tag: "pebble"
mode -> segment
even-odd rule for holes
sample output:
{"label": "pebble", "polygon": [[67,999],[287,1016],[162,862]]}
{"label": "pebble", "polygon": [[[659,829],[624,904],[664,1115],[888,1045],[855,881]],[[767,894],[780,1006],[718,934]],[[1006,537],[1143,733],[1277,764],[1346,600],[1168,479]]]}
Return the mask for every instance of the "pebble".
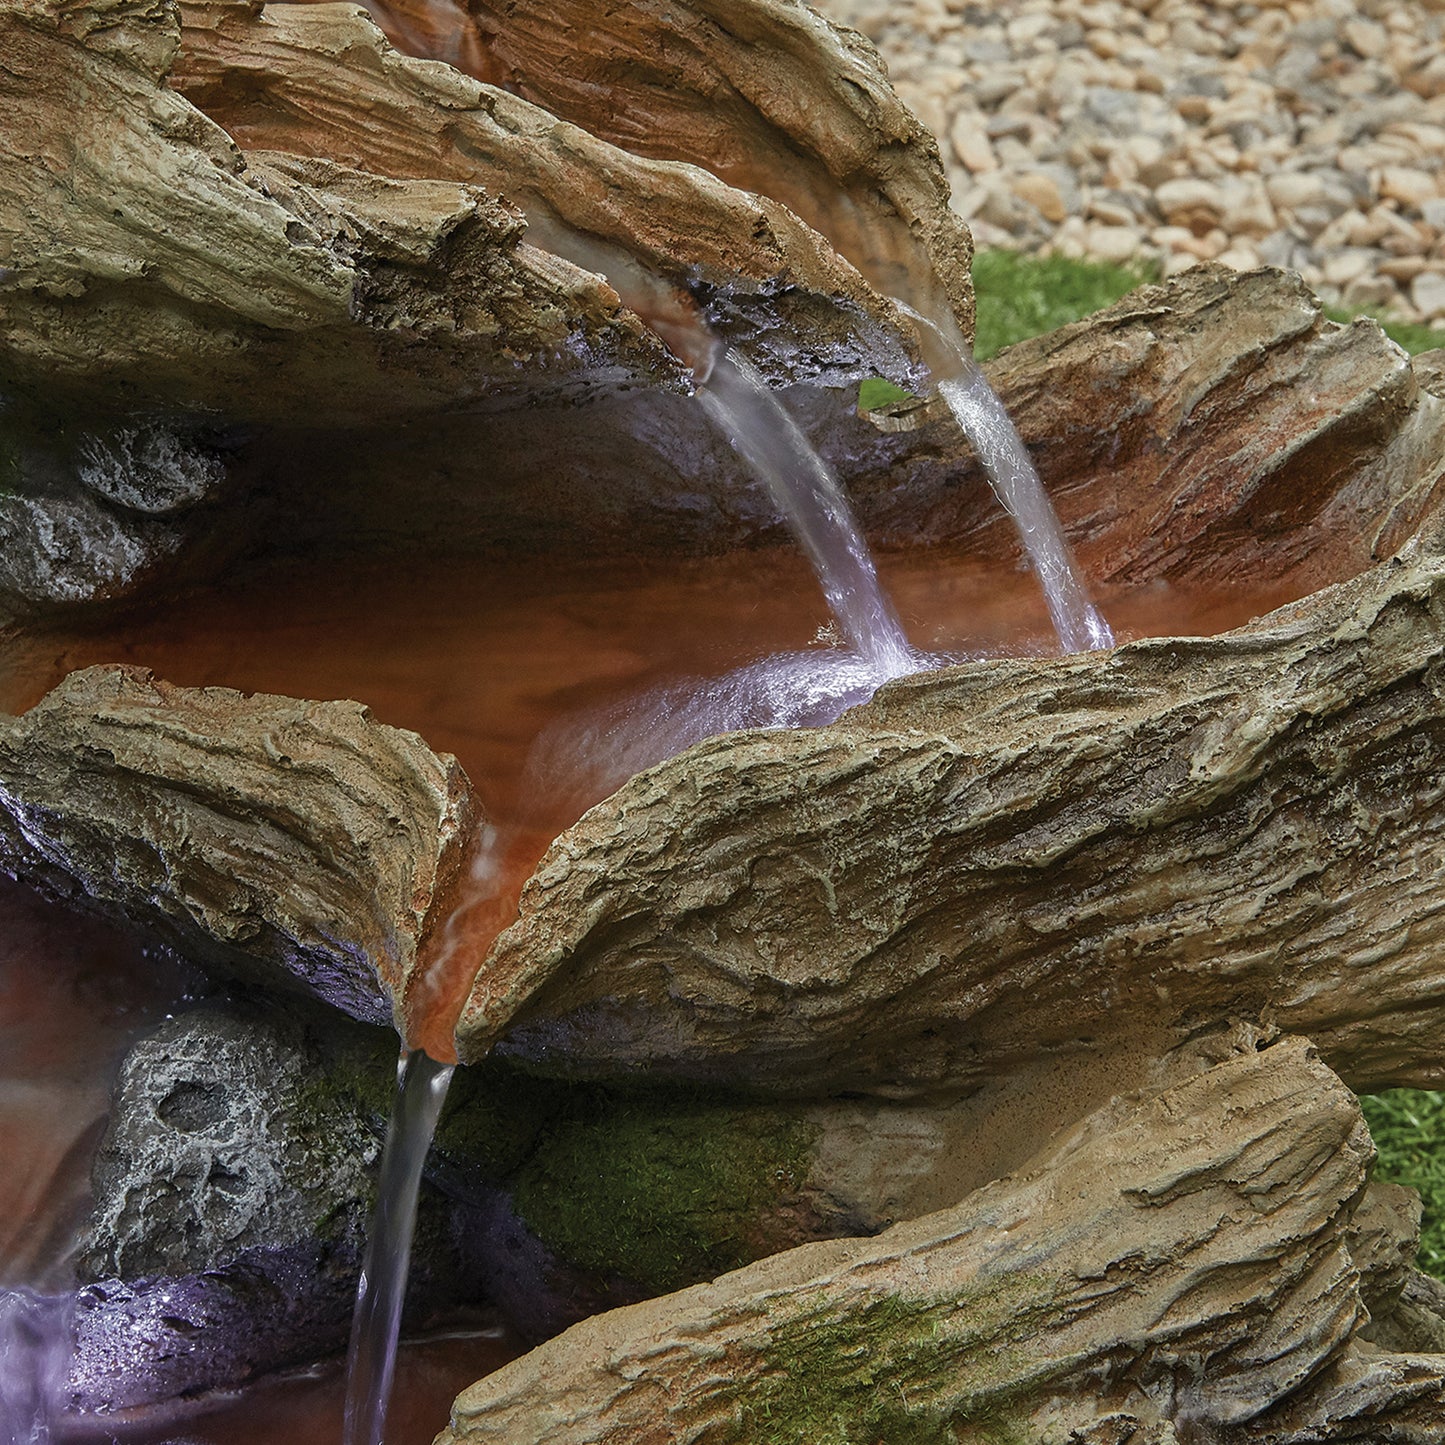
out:
{"label": "pebble", "polygon": [[941,137],[956,210],[969,221],[978,244],[1128,263],[1153,262],[1166,276],[1209,259],[1243,271],[1265,263],[1295,268],[1326,301],[1379,310],[1411,320],[1445,321],[1445,0],[1403,4],[1390,0],[996,0],[894,0],[813,0],[831,18],[860,30],[879,46],[903,100]]}

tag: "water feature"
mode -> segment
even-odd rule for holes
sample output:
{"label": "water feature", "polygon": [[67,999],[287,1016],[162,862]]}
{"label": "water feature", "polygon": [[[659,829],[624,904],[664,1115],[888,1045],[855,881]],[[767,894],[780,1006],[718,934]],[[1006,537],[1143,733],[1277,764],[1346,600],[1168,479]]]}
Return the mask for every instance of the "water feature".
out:
{"label": "water feature", "polygon": [[698,392],[700,402],[753,472],[764,480],[802,550],[808,556],[827,602],[848,641],[881,682],[919,667],[891,602],[880,585],[874,560],[838,482],[752,365],[732,351],[718,357]]}
{"label": "water feature", "polygon": [[1062,649],[1068,653],[1114,646],[1113,631],[1092,603],[1054,509],[1025,444],[950,313],[939,311],[927,318],[905,306],[920,324],[931,369],[939,392],[973,448],[998,499],[1014,523],[1048,607]]}
{"label": "water feature", "polygon": [[382,1445],[394,1372],[422,1171],[453,1072],[453,1066],[437,1064],[421,1050],[408,1050],[400,1058],[396,1099],[386,1136],[366,1254],[361,1272],[349,1351],[343,1445]]}

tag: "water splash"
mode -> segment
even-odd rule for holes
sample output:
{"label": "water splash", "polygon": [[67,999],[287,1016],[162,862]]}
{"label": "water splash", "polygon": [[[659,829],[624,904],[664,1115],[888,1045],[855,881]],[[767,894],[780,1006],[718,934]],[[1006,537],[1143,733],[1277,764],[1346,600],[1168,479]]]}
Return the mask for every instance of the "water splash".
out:
{"label": "water splash", "polygon": [[455,1066],[438,1064],[419,1049],[403,1053],[398,1068],[398,1087],[382,1157],[377,1195],[359,1286],[349,1349],[343,1445],[383,1445],[387,1408],[391,1393],[422,1170]]}
{"label": "water splash", "polygon": [[698,392],[699,400],[742,459],[765,482],[813,566],[830,607],[849,643],[882,681],[918,670],[920,665],[878,577],[871,554],[838,482],[751,364],[729,351],[718,357]]}
{"label": "water splash", "polygon": [[[682,678],[554,722],[539,735],[529,756],[524,776],[526,793],[554,815],[576,817],[637,774],[710,737],[739,730],[820,727],[836,721],[847,709],[866,702],[890,675],[848,648],[770,654],[721,676]],[[965,660],[962,656],[910,653],[909,672],[922,671]]]}
{"label": "water splash", "polygon": [[0,1291],[0,1445],[49,1445],[61,1411],[73,1347],[72,1297],[45,1295],[23,1288]]}

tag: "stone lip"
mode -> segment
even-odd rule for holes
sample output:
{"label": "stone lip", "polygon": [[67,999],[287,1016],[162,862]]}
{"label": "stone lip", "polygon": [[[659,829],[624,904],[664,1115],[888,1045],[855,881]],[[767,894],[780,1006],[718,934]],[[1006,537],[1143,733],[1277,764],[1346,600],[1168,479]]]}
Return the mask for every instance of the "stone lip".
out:
{"label": "stone lip", "polygon": [[0,719],[0,864],[55,896],[87,909],[123,918],[199,964],[274,987],[301,989],[370,1023],[397,1019],[424,940],[450,907],[450,888],[463,869],[478,818],[468,782],[453,758],[434,755],[416,735],[377,723],[357,702],[318,703],[213,688],[185,689],[161,682],[143,669],[113,665],[75,672],[25,715]]}
{"label": "stone lip", "polygon": [[[1170,1056],[1152,1087],[1111,1101],[1058,1138],[1029,1165],[945,1208],[866,1239],[809,1244],[660,1300],[616,1310],[579,1325],[463,1392],[441,1439],[643,1445],[670,1440],[811,1439],[822,1424],[870,1439],[962,1420],[1020,1432],[1088,1430],[1105,1417],[1145,1430],[1183,1421],[1228,1439],[1314,1438],[1253,1433],[1270,1411],[1354,1417],[1366,1404],[1338,1398],[1341,1373],[1378,1373],[1370,1401],[1381,1417],[1423,1418],[1445,1398],[1441,1359],[1366,1355],[1352,1341],[1366,1314],[1359,1294],[1372,1252],[1351,1253],[1351,1219],[1364,1192],[1373,1153],[1355,1100],[1302,1039],[1240,1041],[1220,1056]],[[1415,1375],[1416,1389],[1380,1396],[1379,1385],[1403,1369]],[[1069,1438],[1139,1438],[1123,1432]]]}
{"label": "stone lip", "polygon": [[[670,83],[701,87],[667,154],[620,133],[625,109],[573,122],[516,93],[393,49],[365,14],[345,7],[104,0],[63,7],[0,4],[0,130],[19,128],[0,152],[0,311],[0,541],[0,616],[107,602],[203,575],[250,547],[548,547],[605,532],[621,545],[716,545],[776,522],[727,443],[686,395],[694,383],[676,321],[699,312],[773,381],[844,387],[875,371],[922,385],[914,323],[806,220],[807,190],[830,183],[866,245],[928,260],[960,325],[971,324],[967,231],[950,214],[937,148],[892,94],[872,48],[793,5],[749,0],[747,39],[701,9],[696,33],[712,36]],[[155,486],[108,486],[108,467],[13,445],[14,407],[34,408],[40,435],[88,433],[84,446],[163,435],[169,460],[200,445]],[[709,171],[740,155],[769,181],[748,190]],[[657,17],[640,13],[631,73],[649,70]]]}
{"label": "stone lip", "polygon": [[1445,653],[1445,552],[1432,532],[1389,562],[1217,639],[1154,639],[1074,658],[990,661],[897,681],[829,728],[722,736],[638,775],[559,838],[522,894],[519,920],[499,937],[462,1013],[457,1044],[464,1060],[495,1046],[541,1070],[595,1077],[636,1070],[799,1095],[847,1090],[905,1094],[981,1084],[1000,1072],[1117,1037],[1141,1016],[1180,1032],[1227,1012],[1314,1036],[1327,1059],[1356,1087],[1439,1086],[1439,780],[1445,760],[1438,673]]}

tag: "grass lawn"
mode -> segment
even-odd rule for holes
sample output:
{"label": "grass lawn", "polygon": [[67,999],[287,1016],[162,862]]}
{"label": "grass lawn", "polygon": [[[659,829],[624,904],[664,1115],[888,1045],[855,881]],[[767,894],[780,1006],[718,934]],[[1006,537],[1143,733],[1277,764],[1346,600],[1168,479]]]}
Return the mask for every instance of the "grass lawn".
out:
{"label": "grass lawn", "polygon": [[[1157,270],[1147,265],[1129,268],[1056,256],[1041,257],[1001,250],[982,250],[976,255],[973,270],[977,304],[975,351],[979,359],[987,359],[1006,346],[1082,318],[1118,300],[1140,284],[1157,279]],[[1445,333],[1425,326],[1377,317],[1387,334],[1411,355],[1445,345]],[[1367,313],[1326,306],[1326,314],[1335,321],[1347,321]]]}
{"label": "grass lawn", "polygon": [[[1131,269],[1099,263],[987,250],[976,255],[973,273],[977,300],[976,355],[985,360],[1007,345],[1085,317],[1117,300],[1139,285],[1156,278],[1147,268]],[[1445,1093],[1400,1089],[1361,1100],[1379,1155],[1376,1176],[1418,1189],[1425,1203],[1419,1267],[1445,1279]],[[1378,319],[1389,336],[1411,355],[1445,345],[1445,334],[1417,324]],[[1326,307],[1331,320],[1347,321],[1362,313]]]}

